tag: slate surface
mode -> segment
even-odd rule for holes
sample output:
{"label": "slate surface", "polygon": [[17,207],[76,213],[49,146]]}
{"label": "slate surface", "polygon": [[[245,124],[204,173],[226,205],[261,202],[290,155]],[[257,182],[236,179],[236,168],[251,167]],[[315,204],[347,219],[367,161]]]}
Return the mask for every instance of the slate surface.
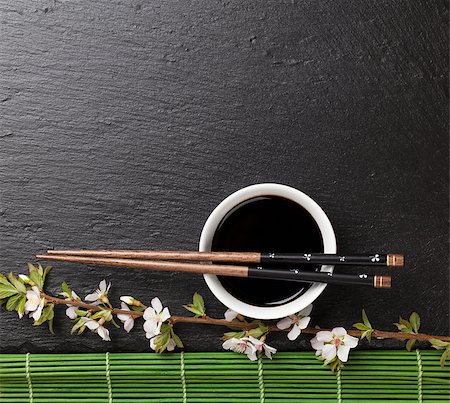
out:
{"label": "slate surface", "polygon": [[[364,306],[375,326],[393,330],[392,321],[415,310],[421,314],[424,332],[448,333],[449,272],[448,259],[448,80],[448,1],[284,1],[280,2],[238,1],[44,1],[0,0],[0,182],[0,271],[21,271],[34,254],[54,247],[195,249],[203,223],[213,208],[227,195],[246,185],[269,181],[285,183],[305,191],[324,207],[336,229],[340,251],[404,250],[408,260],[407,269],[395,273],[395,287],[389,291],[328,287],[314,308],[314,324],[351,326]],[[113,281],[112,300],[130,292],[148,302],[156,294],[178,314],[196,289],[204,295],[210,314],[220,316],[225,309],[208,290],[200,276],[118,270],[59,264],[49,278],[49,291],[56,293],[63,278],[83,296],[103,278]],[[112,342],[104,343],[95,334],[72,338],[63,308],[58,309],[54,338],[43,328],[37,328],[2,309],[0,316],[0,352],[146,351],[149,347],[141,329],[129,335],[112,329]],[[220,349],[221,328],[184,326],[178,328],[188,351]],[[306,340],[290,343],[283,335],[270,338],[281,351],[307,347]],[[385,341],[372,346],[401,347],[401,343]]]}

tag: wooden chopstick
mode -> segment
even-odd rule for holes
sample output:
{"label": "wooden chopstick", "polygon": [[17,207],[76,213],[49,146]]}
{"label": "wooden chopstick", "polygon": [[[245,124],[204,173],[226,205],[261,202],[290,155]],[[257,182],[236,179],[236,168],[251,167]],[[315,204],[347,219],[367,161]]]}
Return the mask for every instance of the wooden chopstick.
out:
{"label": "wooden chopstick", "polygon": [[48,255],[81,256],[104,258],[150,259],[155,260],[194,261],[233,263],[270,264],[270,265],[285,264],[303,264],[346,265],[403,267],[404,263],[404,256],[400,254],[382,254],[376,253],[361,255],[346,255],[315,253],[272,253],[250,252],[211,252],[177,251],[132,250],[131,250],[47,250]]}
{"label": "wooden chopstick", "polygon": [[277,268],[255,265],[244,266],[240,265],[228,265],[174,262],[150,260],[146,260],[119,258],[100,258],[83,256],[47,255],[37,255],[36,258],[42,260],[60,261],[80,263],[113,266],[117,267],[136,268],[153,270],[198,273],[224,276],[243,277],[306,282],[317,282],[348,285],[351,284],[371,286],[377,288],[390,288],[391,284],[391,276],[344,274],[336,274],[327,272],[305,271],[294,269],[287,269]]}

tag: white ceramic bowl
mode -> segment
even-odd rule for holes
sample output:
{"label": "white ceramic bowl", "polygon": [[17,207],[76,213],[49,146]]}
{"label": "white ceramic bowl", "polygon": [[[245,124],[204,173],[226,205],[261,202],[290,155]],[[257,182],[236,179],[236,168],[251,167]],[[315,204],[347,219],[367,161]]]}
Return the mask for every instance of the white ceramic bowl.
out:
{"label": "white ceramic bowl", "polygon": [[[226,214],[235,207],[245,201],[257,197],[271,195],[286,198],[297,203],[309,212],[318,225],[323,241],[324,253],[336,254],[336,237],[330,221],[320,206],[306,194],[289,186],[272,183],[264,183],[249,186],[237,191],[226,198],[215,208],[206,221],[201,234],[199,246],[199,251],[210,251],[212,242],[216,229]],[[314,283],[304,293],[294,300],[288,303],[274,307],[264,307],[252,305],[239,300],[227,291],[215,275],[205,274],[204,278],[208,286],[219,301],[229,308],[247,317],[258,319],[276,319],[297,313],[317,299],[325,288],[327,284],[319,283]],[[321,271],[332,273],[334,266],[323,265]]]}

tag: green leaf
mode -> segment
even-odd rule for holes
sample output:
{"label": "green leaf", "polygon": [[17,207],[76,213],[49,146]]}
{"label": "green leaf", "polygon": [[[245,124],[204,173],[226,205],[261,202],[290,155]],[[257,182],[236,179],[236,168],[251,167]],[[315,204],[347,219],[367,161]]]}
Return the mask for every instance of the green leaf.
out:
{"label": "green leaf", "polygon": [[369,328],[373,328],[372,327],[369,321],[366,313],[364,309],[362,311],[362,316],[364,324]]}
{"label": "green leaf", "polygon": [[193,298],[193,304],[198,310],[202,312],[202,316],[205,315],[206,311],[203,297],[199,294],[200,293],[195,292]]}
{"label": "green leaf", "polygon": [[79,333],[77,334],[81,334],[85,329],[85,324],[83,320],[82,319],[78,319],[74,326],[73,326],[71,330],[71,334],[72,334],[76,331],[80,329]]}
{"label": "green leaf", "polygon": [[20,293],[17,294],[12,296],[8,299],[8,300],[6,304],[6,308],[8,311],[17,310],[21,302],[21,301],[25,295],[26,294]]}
{"label": "green leaf", "polygon": [[432,345],[432,346],[437,348],[440,349],[445,348],[448,346],[450,346],[450,343],[448,342],[443,341],[438,339],[430,339],[429,341]]}
{"label": "green leaf", "polygon": [[132,310],[136,312],[141,312],[145,311],[146,308],[142,306],[133,306],[135,305],[131,306],[131,310]]}
{"label": "green leaf", "polygon": [[65,296],[69,296],[71,295],[71,291],[67,283],[64,281],[61,286],[61,288],[63,292],[63,293],[68,294]]}
{"label": "green leaf", "polygon": [[400,332],[401,331],[404,329],[406,329],[406,326],[402,324],[398,323],[394,323],[394,324]]}
{"label": "green leaf", "polygon": [[0,274],[0,284],[8,285],[10,284],[6,277],[2,274]]}
{"label": "green leaf", "polygon": [[411,339],[407,341],[406,345],[406,349],[409,351],[411,351],[416,341],[415,339]]}
{"label": "green leaf", "polygon": [[409,321],[401,317],[399,318],[399,322],[402,326],[403,325],[407,328],[411,329],[412,331],[412,327]]}
{"label": "green leaf", "polygon": [[28,262],[27,265],[30,273],[38,270],[37,267],[35,267],[32,263]]}
{"label": "green leaf", "polygon": [[367,326],[364,324],[359,322],[359,323],[352,324],[354,325],[352,326],[361,331],[363,331],[367,330]]}
{"label": "green leaf", "polygon": [[27,302],[26,294],[22,294],[22,298],[17,306],[17,309],[16,309],[20,317],[21,317],[24,315],[26,300]]}
{"label": "green leaf", "polygon": [[189,305],[183,305],[184,308],[193,313],[197,316],[195,317],[203,316],[203,312],[193,305],[191,304],[187,304]]}
{"label": "green leaf", "polygon": [[440,358],[440,366],[442,367],[446,366],[445,365],[446,360],[450,360],[450,347],[447,347],[444,351]]}
{"label": "green leaf", "polygon": [[257,339],[259,339],[264,333],[259,327],[257,328],[251,329],[247,331],[248,335],[249,335]]}
{"label": "green leaf", "polygon": [[2,283],[1,285],[0,283],[0,299],[3,299],[8,298],[16,294],[18,294],[18,290],[11,284],[8,281],[7,284]]}
{"label": "green leaf", "polygon": [[43,277],[43,282],[45,282],[45,280],[48,274],[52,269],[54,267],[50,266],[46,266],[44,270]]}
{"label": "green leaf", "polygon": [[361,336],[361,340],[365,338],[367,339],[370,344],[371,340],[371,335],[373,331],[373,329],[367,329],[366,331],[362,332]]}
{"label": "green leaf", "polygon": [[12,272],[11,271],[8,275],[8,278],[10,282],[19,292],[24,293],[27,291],[25,285],[21,282],[14,276]]}
{"label": "green leaf", "polygon": [[161,334],[160,335],[155,337],[154,341],[155,345],[155,352],[158,353],[162,353],[166,348],[170,340],[170,332],[166,332]]}
{"label": "green leaf", "polygon": [[228,340],[232,338],[237,338],[237,339],[241,338],[245,336],[245,331],[244,331],[240,330],[242,331],[232,332],[227,332],[223,334],[222,340],[224,341]]}
{"label": "green leaf", "polygon": [[413,312],[410,316],[409,321],[411,323],[412,329],[417,334],[420,327],[420,317],[417,312]]}
{"label": "green leaf", "polygon": [[41,289],[43,288],[43,284],[42,277],[39,273],[38,270],[33,270],[35,271],[30,271],[30,275],[29,276],[32,282],[33,281],[39,289]]}
{"label": "green leaf", "polygon": [[184,346],[181,340],[178,335],[176,335],[172,328],[171,333],[172,339],[173,339],[175,343],[178,348],[183,348]]}

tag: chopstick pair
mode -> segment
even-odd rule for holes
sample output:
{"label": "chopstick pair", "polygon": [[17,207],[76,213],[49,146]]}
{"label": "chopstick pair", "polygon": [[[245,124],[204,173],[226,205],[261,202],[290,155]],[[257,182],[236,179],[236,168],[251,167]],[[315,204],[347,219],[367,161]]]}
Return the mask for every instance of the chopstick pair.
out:
{"label": "chopstick pair", "polygon": [[[325,254],[308,254],[241,252],[186,252],[164,251],[110,250],[49,250],[47,255],[36,255],[37,259],[123,267],[165,271],[187,272],[228,276],[307,282],[318,282],[334,284],[351,284],[372,286],[376,288],[391,288],[391,276],[360,274],[336,274],[327,272],[306,271],[290,266],[296,264],[336,264],[382,266],[403,266],[404,260],[403,255],[393,254],[354,255],[348,256]],[[209,264],[214,262],[229,263],[233,264]],[[187,263],[183,261],[193,261],[197,263]],[[163,259],[169,261],[159,261]]]}

